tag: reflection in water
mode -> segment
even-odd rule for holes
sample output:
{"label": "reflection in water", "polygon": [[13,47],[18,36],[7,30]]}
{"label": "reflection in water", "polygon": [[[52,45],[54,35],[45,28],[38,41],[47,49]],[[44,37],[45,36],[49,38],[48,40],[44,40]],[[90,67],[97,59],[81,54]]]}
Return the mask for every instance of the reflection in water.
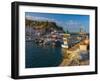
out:
{"label": "reflection in water", "polygon": [[88,50],[84,51],[80,51],[79,48],[73,49],[75,50],[70,50],[66,48],[56,47],[47,47],[37,46],[34,42],[30,41],[27,41],[26,43],[25,62],[26,63],[25,66],[26,68],[30,68],[43,67],[48,67],[63,66],[74,66],[85,65],[89,65],[89,54]]}
{"label": "reflection in water", "polygon": [[63,58],[61,52],[61,48],[57,47],[59,48],[46,47],[42,47],[38,46],[33,42],[26,42],[26,59],[25,57],[26,68],[30,68],[41,67],[52,67],[59,66],[59,65],[62,61]]}

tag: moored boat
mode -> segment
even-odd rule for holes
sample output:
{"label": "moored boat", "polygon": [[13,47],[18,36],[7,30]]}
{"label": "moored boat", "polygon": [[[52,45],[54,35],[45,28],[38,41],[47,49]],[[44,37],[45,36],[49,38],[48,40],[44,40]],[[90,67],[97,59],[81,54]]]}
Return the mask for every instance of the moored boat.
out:
{"label": "moored boat", "polygon": [[61,47],[64,48],[68,48],[68,44],[62,44]]}
{"label": "moored boat", "polygon": [[68,34],[63,34],[63,44],[60,46],[63,48],[68,48],[68,42],[67,37],[71,35]]}

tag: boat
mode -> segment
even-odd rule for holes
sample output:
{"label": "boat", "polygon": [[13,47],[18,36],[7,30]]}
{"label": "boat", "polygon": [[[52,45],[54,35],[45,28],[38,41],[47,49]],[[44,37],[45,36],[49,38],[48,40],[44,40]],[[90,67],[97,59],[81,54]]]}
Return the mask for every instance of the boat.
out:
{"label": "boat", "polygon": [[68,48],[68,44],[62,44],[61,47],[64,48]]}
{"label": "boat", "polygon": [[68,42],[67,39],[68,41],[67,37],[70,35],[66,34],[64,34],[63,37],[63,44],[60,46],[63,48],[68,48]]}

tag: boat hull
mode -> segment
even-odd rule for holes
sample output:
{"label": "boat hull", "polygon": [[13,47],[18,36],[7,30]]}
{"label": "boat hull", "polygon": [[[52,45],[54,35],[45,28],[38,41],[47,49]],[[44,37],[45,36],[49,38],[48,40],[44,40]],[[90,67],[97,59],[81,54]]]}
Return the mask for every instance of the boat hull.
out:
{"label": "boat hull", "polygon": [[62,44],[61,47],[64,48],[68,48],[68,45],[66,45]]}

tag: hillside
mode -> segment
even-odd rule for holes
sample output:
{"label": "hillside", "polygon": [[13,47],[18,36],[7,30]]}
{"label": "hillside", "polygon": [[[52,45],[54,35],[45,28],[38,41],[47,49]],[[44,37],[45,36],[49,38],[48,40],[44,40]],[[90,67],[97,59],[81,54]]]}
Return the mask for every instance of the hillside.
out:
{"label": "hillside", "polygon": [[59,26],[54,22],[44,21],[31,20],[27,20],[26,18],[25,23],[26,23],[25,26],[28,27],[37,28],[44,29],[48,29],[52,28],[56,30],[59,30],[63,31],[63,28]]}

